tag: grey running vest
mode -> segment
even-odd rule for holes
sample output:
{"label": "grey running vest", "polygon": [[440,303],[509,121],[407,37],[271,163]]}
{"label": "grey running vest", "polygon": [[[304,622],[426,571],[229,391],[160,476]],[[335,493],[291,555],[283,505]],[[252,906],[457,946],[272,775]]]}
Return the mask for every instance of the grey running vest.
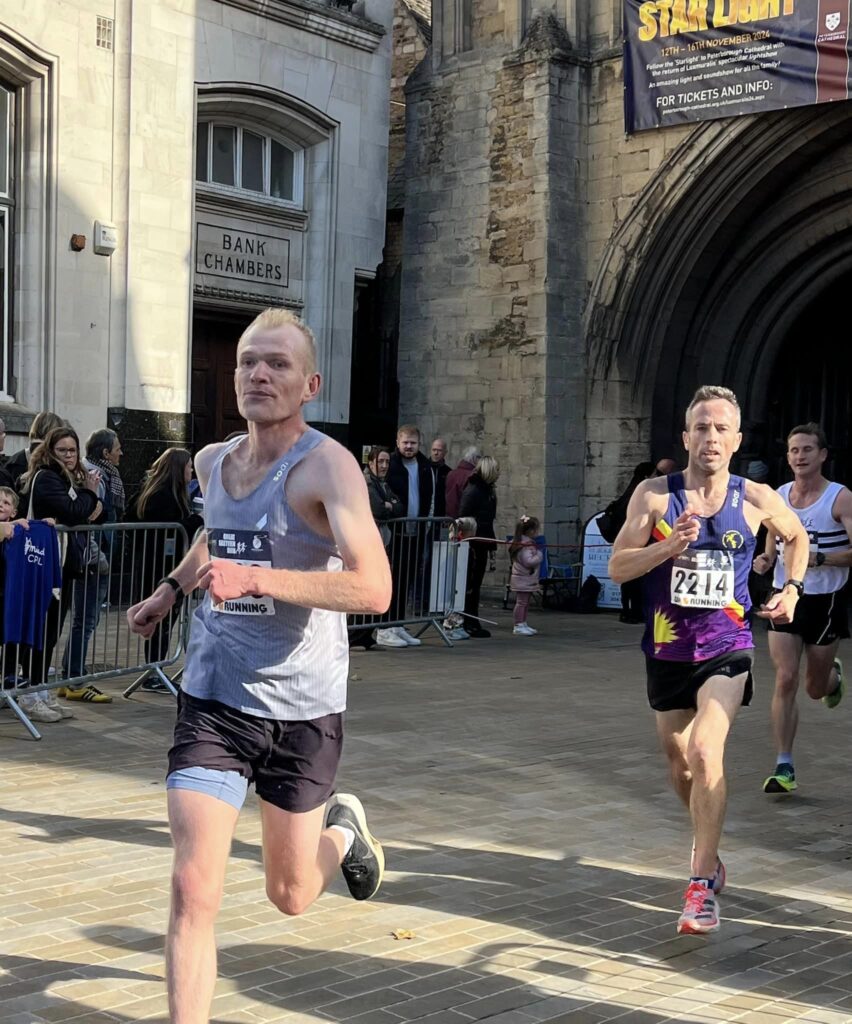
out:
{"label": "grey running vest", "polygon": [[[266,598],[244,598],[214,607],[208,593],[193,617],[182,687],[190,696],[218,701],[257,717],[288,721],[313,719],[345,710],[349,656],[345,613],[305,608]],[[224,448],[214,463],[205,495],[205,520],[211,557],[233,558],[241,563],[304,571],[342,571],[342,560],[334,542],[315,533],[289,506],[284,493],[288,474],[310,451],[327,439],[325,435],[311,428],[280,458],[254,492],[240,501],[230,497],[222,485],[222,462],[244,439],[238,438]]]}

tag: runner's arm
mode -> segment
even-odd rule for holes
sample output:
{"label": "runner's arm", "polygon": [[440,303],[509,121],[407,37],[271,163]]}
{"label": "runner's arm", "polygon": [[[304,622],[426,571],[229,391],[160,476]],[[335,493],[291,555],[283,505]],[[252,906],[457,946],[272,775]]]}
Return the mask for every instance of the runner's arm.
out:
{"label": "runner's arm", "polygon": [[[759,510],[761,521],[766,525],[769,539],[779,535],[784,541],[785,580],[803,580],[807,569],[809,554],[809,538],[797,516],[774,490],[766,485],[746,481],[745,500]],[[774,593],[757,613],[758,616],[782,624],[792,622],[799,596],[797,589],[785,585],[779,592]]]}
{"label": "runner's arm", "polygon": [[777,558],[777,551],[776,538],[774,532],[768,528],[765,547],[763,553],[755,558],[753,564],[753,571],[762,575],[769,571],[774,565]]}
{"label": "runner's arm", "polygon": [[[197,585],[197,575],[200,568],[208,559],[206,531],[200,530],[194,540],[190,538],[190,546],[186,554],[179,564],[170,574],[181,586],[182,591],[186,594],[191,592]],[[194,461],[195,469],[202,495],[206,492],[210,474],[216,456],[223,444],[212,444],[199,451]],[[168,584],[164,584],[154,591],[155,595],[160,590],[171,592],[176,597],[174,590]]]}
{"label": "runner's arm", "polygon": [[774,552],[776,536],[780,536],[784,542],[785,579],[803,580],[808,565],[809,549],[809,538],[799,519],[775,490],[765,485],[746,480],[745,499],[761,512],[761,521],[767,528],[767,552],[770,548],[770,541]]}
{"label": "runner's arm", "polygon": [[[128,609],[127,619],[131,632],[150,638],[158,623],[166,617],[177,600],[177,593],[171,585],[162,583],[145,599]],[[169,575],[179,583],[182,593],[190,593],[197,585],[198,572],[208,558],[206,532],[201,529],[180,563]],[[208,446],[200,451],[195,460],[196,474],[204,494],[215,455],[221,446],[217,444]]]}
{"label": "runner's arm", "polygon": [[391,577],[386,551],[371,513],[365,479],[355,459],[338,444],[316,450],[317,464],[310,467],[311,479],[317,481],[318,496],[344,564],[342,572],[302,571],[238,565],[225,559],[214,559],[199,569],[199,585],[209,590],[214,603],[246,596],[266,596],[298,606],[344,612],[382,613],[388,609],[391,596]]}
{"label": "runner's arm", "polygon": [[[833,511],[835,520],[843,526],[852,543],[852,492],[845,487],[838,495],[835,501]],[[849,549],[844,551],[826,552],[825,560],[823,564],[836,567],[852,567],[852,547]]]}
{"label": "runner's arm", "polygon": [[616,583],[621,584],[640,577],[685,550],[689,543],[697,539],[701,527],[688,507],[675,522],[670,534],[661,542],[648,545],[654,526],[665,513],[667,504],[667,495],[658,492],[651,481],[645,481],[638,486],[629,503],[625,523],[614,542],[612,555],[609,562],[609,576]]}

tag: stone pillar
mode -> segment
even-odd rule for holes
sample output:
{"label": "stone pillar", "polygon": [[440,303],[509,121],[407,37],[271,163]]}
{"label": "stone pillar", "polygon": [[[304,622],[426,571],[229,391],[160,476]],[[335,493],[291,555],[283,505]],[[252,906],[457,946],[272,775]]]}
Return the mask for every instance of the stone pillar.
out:
{"label": "stone pillar", "polygon": [[541,517],[552,539],[575,538],[584,453],[585,385],[581,319],[584,288],[581,135],[581,71],[562,23],[548,10],[533,20],[519,49],[510,45],[518,3],[482,0],[473,7],[474,50],[439,62],[426,60],[408,82],[405,222],[399,364],[401,421],[417,422],[428,435],[439,433],[451,442],[451,459],[473,440],[500,460],[503,471],[498,487],[499,532],[510,529],[521,511]]}

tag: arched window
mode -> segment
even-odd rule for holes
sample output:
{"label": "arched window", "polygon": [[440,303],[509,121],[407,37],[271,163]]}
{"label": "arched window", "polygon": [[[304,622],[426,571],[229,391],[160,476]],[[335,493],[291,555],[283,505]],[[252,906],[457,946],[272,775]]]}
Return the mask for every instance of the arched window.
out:
{"label": "arched window", "polygon": [[273,136],[236,124],[218,120],[200,120],[197,125],[196,154],[196,181],[229,189],[236,189],[299,206],[303,200],[303,150]]}
{"label": "arched window", "polygon": [[9,397],[12,371],[11,359],[12,343],[10,324],[11,318],[11,292],[13,281],[11,261],[13,252],[14,216],[14,92],[0,82],[0,341],[2,348],[0,359],[0,394]]}

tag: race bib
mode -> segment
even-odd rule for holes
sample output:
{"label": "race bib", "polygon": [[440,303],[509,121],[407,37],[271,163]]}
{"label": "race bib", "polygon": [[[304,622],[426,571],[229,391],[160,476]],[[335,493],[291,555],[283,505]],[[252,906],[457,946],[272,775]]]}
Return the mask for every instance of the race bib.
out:
{"label": "race bib", "polygon": [[[272,568],[272,553],[268,532],[264,531],[211,529],[207,532],[210,557],[230,559],[241,565]],[[262,616],[275,616],[274,600],[268,596],[244,596],[236,599],[221,602],[212,606],[213,611],[226,614]]]}
{"label": "race bib", "polygon": [[734,565],[732,552],[719,550],[703,551],[691,551],[687,549],[675,559],[672,572],[670,600],[673,605],[692,608],[719,609],[727,607],[734,600]]}

